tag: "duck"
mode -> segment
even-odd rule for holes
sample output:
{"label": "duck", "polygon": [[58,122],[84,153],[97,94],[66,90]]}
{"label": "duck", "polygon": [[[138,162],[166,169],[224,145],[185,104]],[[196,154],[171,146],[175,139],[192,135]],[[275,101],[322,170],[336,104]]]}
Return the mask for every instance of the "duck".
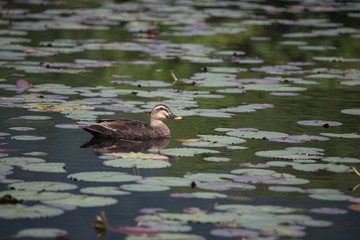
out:
{"label": "duck", "polygon": [[150,113],[150,125],[138,120],[125,118],[105,120],[99,120],[96,124],[88,126],[81,127],[86,131],[90,133],[96,138],[114,139],[131,140],[142,140],[155,139],[170,138],[171,134],[169,129],[163,121],[165,119],[172,119],[179,120],[183,118],[179,116],[176,116],[170,109],[167,105],[163,104],[159,104],[154,107]]}

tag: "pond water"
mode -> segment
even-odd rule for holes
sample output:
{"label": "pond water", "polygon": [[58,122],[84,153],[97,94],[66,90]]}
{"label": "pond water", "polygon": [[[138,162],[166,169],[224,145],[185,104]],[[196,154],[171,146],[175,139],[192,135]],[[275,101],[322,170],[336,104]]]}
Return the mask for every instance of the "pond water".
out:
{"label": "pond water", "polygon": [[[0,222],[2,239],[40,237],[54,239],[61,235],[73,239],[212,239],[236,238],[257,239],[358,239],[360,212],[359,176],[355,173],[360,167],[360,100],[359,96],[360,84],[360,4],[352,1],[164,1],[75,1],[20,0],[2,2],[0,26],[0,145]],[[175,114],[183,117],[181,121],[165,120],[172,133],[171,141],[130,142],[126,141],[102,141],[88,143],[92,136],[78,127],[100,119],[129,118],[149,122],[149,111],[158,103],[167,104]],[[97,234],[93,223],[102,210],[106,214],[109,229]]]}

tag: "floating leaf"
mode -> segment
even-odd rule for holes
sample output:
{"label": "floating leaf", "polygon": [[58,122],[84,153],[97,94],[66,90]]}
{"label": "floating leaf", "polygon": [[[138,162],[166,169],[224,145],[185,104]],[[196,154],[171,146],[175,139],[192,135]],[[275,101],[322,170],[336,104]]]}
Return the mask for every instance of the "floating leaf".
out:
{"label": "floating leaf", "polygon": [[195,181],[206,182],[223,181],[227,181],[232,179],[237,176],[235,175],[230,174],[206,173],[197,173],[193,174],[189,173],[184,176],[184,177],[191,180]]}
{"label": "floating leaf", "polygon": [[181,186],[186,187],[191,185],[191,180],[185,178],[175,177],[166,176],[162,177],[158,176],[159,177],[153,176],[155,177],[146,177],[142,179],[137,180],[138,183],[144,184],[157,185],[175,187],[179,187]]}
{"label": "floating leaf", "polygon": [[8,157],[4,158],[0,158],[0,163],[7,165],[14,166],[23,166],[28,164],[39,163],[44,163],[45,161],[44,159],[31,157]]}
{"label": "floating leaf", "polygon": [[21,116],[13,119],[17,119],[32,120],[48,120],[52,118],[48,116],[43,116],[31,115],[27,115],[25,116]]}
{"label": "floating leaf", "polygon": [[196,185],[197,188],[209,190],[219,191],[223,191],[228,190],[233,188],[237,189],[252,190],[256,188],[255,186],[248,184],[232,182],[232,181],[210,181],[206,182],[198,183]]}
{"label": "floating leaf", "polygon": [[238,130],[234,130],[226,133],[227,135],[244,138],[259,139],[266,139],[279,138],[283,138],[288,136],[288,134],[278,132],[266,131],[250,131]]}
{"label": "floating leaf", "polygon": [[71,205],[79,207],[91,207],[106,206],[116,204],[118,201],[116,199],[108,197],[104,197],[92,196],[83,195],[71,194],[69,197],[61,199],[56,199],[43,201],[44,203],[52,205],[56,205],[60,204],[65,205]]}
{"label": "floating leaf", "polygon": [[102,171],[94,171],[92,172],[81,172],[68,175],[68,178],[75,181],[79,181],[100,182],[124,182],[133,181],[137,180],[141,178],[140,176],[135,176],[120,172]]}
{"label": "floating leaf", "polygon": [[25,237],[38,238],[54,238],[61,235],[66,235],[67,233],[67,231],[61,229],[53,228],[27,228],[22,230],[21,230],[14,236],[17,238]]}
{"label": "floating leaf", "polygon": [[337,157],[325,157],[327,158],[323,158],[322,161],[333,163],[360,163],[360,159],[355,158],[351,158],[343,157],[345,158]]}
{"label": "floating leaf", "polygon": [[173,156],[191,157],[195,155],[196,154],[203,154],[205,153],[210,154],[219,153],[218,151],[206,149],[200,148],[167,148],[169,149],[164,149],[160,150],[160,153],[163,154]]}
{"label": "floating leaf", "polygon": [[8,129],[16,131],[28,131],[37,130],[35,128],[29,127],[11,127]]}
{"label": "floating leaf", "polygon": [[205,157],[204,159],[205,161],[218,162],[228,162],[232,159],[229,158],[223,157]]}
{"label": "floating leaf", "polygon": [[25,141],[31,141],[44,140],[47,138],[45,137],[40,136],[24,135],[18,135],[16,136],[12,136],[11,139]]}
{"label": "floating leaf", "polygon": [[131,194],[128,192],[119,190],[118,188],[114,187],[108,187],[102,186],[104,187],[89,187],[83,188],[79,191],[82,193],[90,194],[103,195],[126,195]]}
{"label": "floating leaf", "polygon": [[38,205],[28,206],[19,204],[11,205],[7,204],[3,204],[5,205],[0,205],[0,218],[7,219],[31,219],[45,217],[50,217],[57,216],[63,214],[63,210],[49,206],[43,205]]}
{"label": "floating leaf", "polygon": [[358,133],[346,133],[342,134],[332,133],[319,133],[322,135],[328,137],[337,137],[344,138],[355,139],[360,138],[360,135],[356,134]]}
{"label": "floating leaf", "polygon": [[125,185],[121,185],[121,188],[127,191],[144,192],[152,192],[165,191],[171,189],[167,186],[162,185],[144,184],[123,184]]}
{"label": "floating leaf", "polygon": [[116,159],[104,161],[104,165],[113,167],[132,168],[165,168],[170,166],[172,165],[168,162],[160,160],[147,159],[131,158],[127,158],[125,159]]}
{"label": "floating leaf", "polygon": [[53,162],[49,163],[39,163],[27,164],[22,166],[21,169],[30,171],[39,172],[59,173],[63,173],[67,172],[65,169],[65,164],[63,163],[56,163]]}
{"label": "floating leaf", "polygon": [[321,208],[314,208],[310,209],[310,212],[315,213],[323,214],[336,215],[341,214],[345,214],[349,211],[337,208],[329,208],[323,207]]}
{"label": "floating leaf", "polygon": [[345,109],[341,110],[341,113],[355,115],[360,115],[360,109],[355,108],[353,109]]}
{"label": "floating leaf", "polygon": [[59,191],[72,190],[77,188],[77,186],[73,184],[59,182],[47,181],[33,181],[29,182],[25,182],[15,183],[8,185],[8,188],[17,190],[36,191]]}
{"label": "floating leaf", "polygon": [[190,193],[173,193],[172,192],[171,197],[182,198],[191,198],[208,199],[223,198],[227,198],[227,195],[219,193],[209,192],[194,192]]}
{"label": "floating leaf", "polygon": [[301,125],[314,126],[341,126],[342,124],[343,123],[332,121],[315,120],[306,120],[302,121],[298,121],[297,123]]}
{"label": "floating leaf", "polygon": [[215,236],[222,237],[230,237],[247,238],[255,238],[259,236],[259,233],[255,231],[245,229],[233,228],[219,228],[217,229],[212,229],[210,233]]}

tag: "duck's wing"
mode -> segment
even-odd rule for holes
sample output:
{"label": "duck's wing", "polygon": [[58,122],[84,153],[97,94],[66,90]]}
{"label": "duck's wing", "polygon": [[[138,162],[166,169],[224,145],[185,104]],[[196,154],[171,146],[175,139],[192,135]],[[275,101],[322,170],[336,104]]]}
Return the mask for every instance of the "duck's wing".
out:
{"label": "duck's wing", "polygon": [[91,133],[95,137],[103,137],[101,138],[108,137],[112,138],[131,139],[147,139],[149,134],[152,130],[149,125],[140,121],[132,119],[115,119],[113,120],[100,120],[97,124],[89,126],[83,127],[83,129]]}

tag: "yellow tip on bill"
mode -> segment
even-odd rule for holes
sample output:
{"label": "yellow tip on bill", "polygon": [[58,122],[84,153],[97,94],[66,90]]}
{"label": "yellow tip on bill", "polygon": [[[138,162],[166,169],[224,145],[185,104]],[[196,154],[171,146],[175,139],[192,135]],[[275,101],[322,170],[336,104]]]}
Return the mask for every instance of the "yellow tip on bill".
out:
{"label": "yellow tip on bill", "polygon": [[183,118],[179,116],[178,116],[173,119],[175,120],[181,120]]}

